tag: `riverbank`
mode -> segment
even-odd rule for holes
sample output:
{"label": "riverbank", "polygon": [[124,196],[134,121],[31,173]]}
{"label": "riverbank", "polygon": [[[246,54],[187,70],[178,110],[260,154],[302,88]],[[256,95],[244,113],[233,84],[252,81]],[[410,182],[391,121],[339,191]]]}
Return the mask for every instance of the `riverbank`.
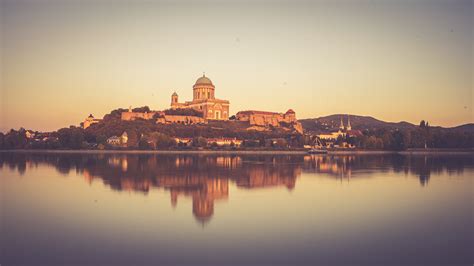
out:
{"label": "riverbank", "polygon": [[[39,150],[26,149],[28,150],[0,150],[0,153],[38,153],[61,154],[223,154],[274,155],[308,155],[307,150],[43,150],[37,149]],[[419,149],[415,150],[395,151],[371,150],[331,150],[327,152],[327,155],[381,155],[390,154],[413,155],[474,155],[474,150],[464,149],[428,149],[424,150]]]}
{"label": "riverbank", "polygon": [[388,154],[414,155],[439,155],[437,154],[444,155],[474,155],[474,149],[409,149],[407,150],[398,151],[376,150],[336,150],[328,151],[328,154],[335,155],[374,155],[381,154],[379,155]]}
{"label": "riverbank", "polygon": [[247,154],[270,155],[304,155],[308,154],[307,151],[301,150],[274,150],[276,151],[268,150],[0,150],[0,152],[28,153],[32,153],[69,154]]}

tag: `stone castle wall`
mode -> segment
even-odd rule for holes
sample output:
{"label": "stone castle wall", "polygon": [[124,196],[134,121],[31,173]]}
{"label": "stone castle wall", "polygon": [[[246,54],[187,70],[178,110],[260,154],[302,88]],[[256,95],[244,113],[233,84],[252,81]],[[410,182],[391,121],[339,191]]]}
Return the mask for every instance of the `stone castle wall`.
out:
{"label": "stone castle wall", "polygon": [[269,126],[280,127],[282,122],[285,123],[291,124],[294,129],[298,132],[302,134],[303,130],[301,123],[297,121],[295,112],[291,109],[284,113],[279,113],[260,111],[241,111],[236,114],[236,119],[240,121],[248,121],[250,125],[255,126]]}
{"label": "stone castle wall", "polygon": [[289,123],[293,123],[298,122],[294,113],[288,113],[288,112],[284,114],[280,113],[265,112],[259,111],[243,111],[236,114],[236,119],[242,121],[248,121],[252,125],[263,126],[267,126],[271,125],[276,127],[280,126],[281,122]]}
{"label": "stone castle wall", "polygon": [[203,124],[207,123],[207,120],[201,117],[194,116],[176,115],[164,115],[164,116],[157,119],[155,123],[168,124],[176,123],[181,124]]}
{"label": "stone castle wall", "polygon": [[167,115],[163,112],[131,112],[121,112],[121,120],[128,121],[132,121],[138,119],[142,119],[149,120],[154,119],[155,114],[160,114],[160,117],[156,118],[156,123],[167,124],[177,123],[180,124],[202,124],[207,123],[207,120],[201,117],[194,116],[180,115]]}
{"label": "stone castle wall", "polygon": [[122,112],[121,115],[121,120],[130,121],[132,121],[138,119],[143,119],[148,120],[153,119],[153,116],[158,112],[133,112],[127,111],[129,112]]}

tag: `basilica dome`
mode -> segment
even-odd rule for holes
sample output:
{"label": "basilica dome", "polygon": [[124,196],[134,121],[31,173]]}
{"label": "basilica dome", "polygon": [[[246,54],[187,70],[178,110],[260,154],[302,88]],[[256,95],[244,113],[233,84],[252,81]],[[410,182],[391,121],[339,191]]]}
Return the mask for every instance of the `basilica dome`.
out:
{"label": "basilica dome", "polygon": [[211,85],[213,86],[212,82],[209,78],[204,75],[203,76],[197,79],[195,83],[195,87],[197,85]]}

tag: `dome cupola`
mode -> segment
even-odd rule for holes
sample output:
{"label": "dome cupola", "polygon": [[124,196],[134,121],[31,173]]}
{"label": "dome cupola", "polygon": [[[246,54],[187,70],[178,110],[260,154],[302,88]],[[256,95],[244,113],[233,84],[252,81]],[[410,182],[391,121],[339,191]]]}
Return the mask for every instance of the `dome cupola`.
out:
{"label": "dome cupola", "polygon": [[193,86],[193,100],[211,99],[215,99],[214,93],[215,89],[215,87],[210,79],[203,74],[203,76],[198,78]]}
{"label": "dome cupola", "polygon": [[197,79],[194,85],[194,86],[203,85],[209,85],[213,87],[214,87],[214,86],[211,80],[203,74],[203,76]]}

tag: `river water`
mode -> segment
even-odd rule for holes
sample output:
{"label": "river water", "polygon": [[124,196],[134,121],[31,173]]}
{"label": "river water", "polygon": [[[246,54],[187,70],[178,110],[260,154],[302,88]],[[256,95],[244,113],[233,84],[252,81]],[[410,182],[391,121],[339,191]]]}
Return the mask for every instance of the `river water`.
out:
{"label": "river water", "polygon": [[0,153],[1,216],[0,265],[150,265],[203,264],[224,265],[228,264],[283,265],[315,264],[326,265],[473,265],[473,230],[474,155],[429,156],[375,155],[334,156],[326,155],[216,155],[88,154]]}

